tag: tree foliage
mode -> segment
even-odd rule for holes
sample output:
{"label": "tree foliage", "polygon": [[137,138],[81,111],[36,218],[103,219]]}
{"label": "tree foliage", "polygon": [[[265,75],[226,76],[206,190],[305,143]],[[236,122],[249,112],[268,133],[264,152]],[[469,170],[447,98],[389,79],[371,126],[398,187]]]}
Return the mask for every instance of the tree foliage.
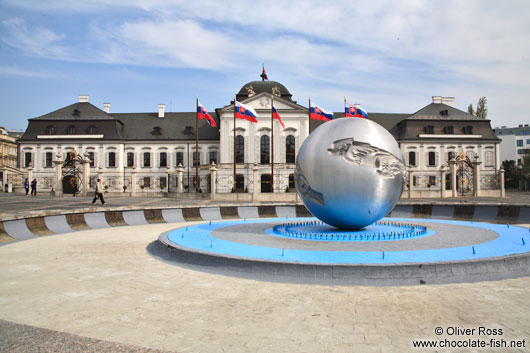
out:
{"label": "tree foliage", "polygon": [[474,115],[475,112],[474,111],[472,104],[469,104],[468,109],[468,113],[472,115]]}
{"label": "tree foliage", "polygon": [[488,112],[487,104],[487,100],[485,96],[483,96],[479,98],[476,109],[476,116],[481,118],[486,119]]}

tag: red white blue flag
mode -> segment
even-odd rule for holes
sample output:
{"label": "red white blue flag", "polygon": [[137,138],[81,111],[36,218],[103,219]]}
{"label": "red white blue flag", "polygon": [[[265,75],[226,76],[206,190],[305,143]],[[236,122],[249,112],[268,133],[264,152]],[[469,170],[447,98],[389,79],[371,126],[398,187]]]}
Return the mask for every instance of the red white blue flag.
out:
{"label": "red white blue flag", "polygon": [[324,121],[328,121],[333,119],[333,113],[325,110],[321,108],[316,105],[312,106],[310,106],[310,119],[320,120]]}
{"label": "red white blue flag", "polygon": [[358,105],[353,105],[346,103],[345,104],[345,117],[353,117],[366,118],[368,117],[368,113]]}
{"label": "red white blue flag", "polygon": [[251,106],[243,104],[237,101],[235,101],[235,117],[238,119],[242,119],[247,120],[251,122],[257,123],[257,114],[255,110]]}
{"label": "red white blue flag", "polygon": [[211,116],[200,103],[200,102],[197,101],[197,115],[198,119],[203,119],[207,120],[207,122],[211,127],[215,127],[217,126],[215,121]]}
{"label": "red white blue flag", "polygon": [[272,106],[272,118],[275,119],[279,120],[280,123],[283,129],[285,129],[285,126],[278,112],[274,106]]}

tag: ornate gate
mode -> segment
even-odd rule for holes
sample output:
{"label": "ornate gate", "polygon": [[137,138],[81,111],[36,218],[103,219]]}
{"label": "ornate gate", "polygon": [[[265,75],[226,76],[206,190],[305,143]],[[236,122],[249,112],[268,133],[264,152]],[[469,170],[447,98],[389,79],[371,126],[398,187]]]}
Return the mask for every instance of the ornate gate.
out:
{"label": "ornate gate", "polygon": [[463,194],[473,192],[474,188],[474,171],[472,163],[469,157],[468,158],[462,149],[461,154],[456,157],[456,168],[457,190],[462,196]]}
{"label": "ornate gate", "polygon": [[83,158],[77,155],[75,149],[71,152],[67,153],[67,157],[65,161],[62,166],[62,184],[63,194],[71,194],[75,196],[78,193],[82,191],[83,185],[82,181],[83,179]]}

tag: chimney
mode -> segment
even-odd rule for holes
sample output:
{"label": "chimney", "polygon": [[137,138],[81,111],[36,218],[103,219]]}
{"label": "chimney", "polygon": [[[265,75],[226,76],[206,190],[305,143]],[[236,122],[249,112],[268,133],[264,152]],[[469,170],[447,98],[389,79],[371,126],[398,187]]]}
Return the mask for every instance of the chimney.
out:
{"label": "chimney", "polygon": [[165,114],[165,104],[158,104],[158,118],[164,118]]}
{"label": "chimney", "polygon": [[454,97],[442,97],[441,99],[441,103],[448,105],[452,107],[454,107],[454,103],[455,99]]}
{"label": "chimney", "polygon": [[80,103],[84,102],[88,102],[89,100],[89,95],[79,95],[79,101]]}
{"label": "chimney", "polygon": [[441,104],[442,102],[442,97],[440,96],[432,96],[432,103],[437,104]]}
{"label": "chimney", "polygon": [[108,115],[110,112],[110,103],[106,103],[102,104],[104,105],[104,110]]}

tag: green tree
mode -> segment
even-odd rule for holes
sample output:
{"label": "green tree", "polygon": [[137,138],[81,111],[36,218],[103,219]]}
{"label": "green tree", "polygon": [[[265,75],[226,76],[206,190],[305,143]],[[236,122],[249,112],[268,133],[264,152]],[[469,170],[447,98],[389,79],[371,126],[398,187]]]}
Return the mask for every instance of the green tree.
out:
{"label": "green tree", "polygon": [[505,187],[508,188],[518,188],[519,183],[520,175],[519,171],[514,160],[506,160],[502,162],[503,169],[505,170]]}
{"label": "green tree", "polygon": [[474,115],[474,113],[475,113],[472,105],[471,103],[468,107],[468,113],[472,115]]}
{"label": "green tree", "polygon": [[487,100],[485,96],[483,96],[479,98],[477,105],[476,112],[476,116],[481,118],[486,119],[488,113],[487,104]]}

